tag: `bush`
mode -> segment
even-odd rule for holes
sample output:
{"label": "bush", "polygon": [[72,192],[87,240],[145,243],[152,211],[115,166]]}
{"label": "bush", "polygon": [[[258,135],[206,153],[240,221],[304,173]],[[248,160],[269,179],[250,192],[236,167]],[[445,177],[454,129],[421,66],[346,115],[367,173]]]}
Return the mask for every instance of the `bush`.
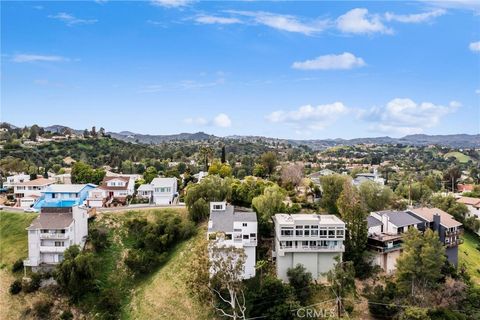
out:
{"label": "bush", "polygon": [[49,319],[50,317],[51,307],[52,309],[53,303],[49,300],[39,300],[33,304],[33,312],[36,318],[39,319]]}
{"label": "bush", "polygon": [[103,319],[118,319],[118,314],[121,308],[121,295],[119,291],[116,287],[106,289],[101,293],[99,301],[99,305],[105,313]]}
{"label": "bush", "polygon": [[23,263],[23,259],[19,259],[15,261],[12,267],[12,273],[14,273],[18,272],[22,270],[24,266]]}
{"label": "bush", "polygon": [[298,264],[293,268],[289,268],[287,271],[287,276],[289,280],[290,285],[293,287],[295,295],[302,305],[310,298],[311,294],[311,290],[312,274],[306,270],[305,266]]}
{"label": "bush", "polygon": [[33,273],[31,276],[31,277],[30,281],[26,282],[26,283],[23,287],[24,292],[27,293],[31,293],[37,291],[40,287],[41,279],[42,279],[40,274],[38,273]]}
{"label": "bush", "polygon": [[22,289],[22,284],[20,280],[14,280],[10,286],[9,290],[10,294],[15,295],[19,293]]}
{"label": "bush", "polygon": [[63,320],[71,320],[73,319],[73,315],[71,311],[69,310],[65,310],[65,312],[64,310],[60,316],[60,319]]}
{"label": "bush", "polygon": [[108,230],[104,228],[94,228],[90,230],[89,238],[96,252],[102,251],[104,249],[109,246],[108,235]]}

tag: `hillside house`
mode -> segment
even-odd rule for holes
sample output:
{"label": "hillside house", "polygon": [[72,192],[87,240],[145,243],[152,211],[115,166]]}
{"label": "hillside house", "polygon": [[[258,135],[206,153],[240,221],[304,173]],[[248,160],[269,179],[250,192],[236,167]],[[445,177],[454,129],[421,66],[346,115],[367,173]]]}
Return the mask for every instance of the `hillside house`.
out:
{"label": "hillside house", "polygon": [[55,181],[41,177],[34,180],[28,180],[24,182],[15,184],[14,187],[14,196],[17,201],[16,205],[23,208],[28,208],[35,204],[36,201],[41,197],[43,192],[51,185],[55,184]]}
{"label": "hillside house", "polygon": [[146,184],[140,185],[137,191],[137,197],[147,199],[149,199],[150,203],[153,203],[157,205],[168,205],[173,204],[175,199],[177,195],[177,178],[154,178],[150,184]]}

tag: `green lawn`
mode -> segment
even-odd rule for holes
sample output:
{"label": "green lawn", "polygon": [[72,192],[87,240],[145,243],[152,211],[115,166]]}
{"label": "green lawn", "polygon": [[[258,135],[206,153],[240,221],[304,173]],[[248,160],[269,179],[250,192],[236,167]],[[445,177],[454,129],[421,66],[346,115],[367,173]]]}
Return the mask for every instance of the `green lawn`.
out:
{"label": "green lawn", "polygon": [[477,248],[478,245],[480,245],[480,241],[478,237],[466,231],[463,237],[464,243],[459,246],[459,261],[460,265],[465,264],[473,282],[480,286],[480,252]]}
{"label": "green lawn", "polygon": [[23,213],[6,212],[0,211],[0,266],[4,265],[11,266],[14,262],[20,258],[26,258],[28,255],[28,238],[26,229],[37,215],[34,213]]}
{"label": "green lawn", "polygon": [[456,152],[450,152],[444,155],[444,158],[447,159],[451,157],[452,157],[456,158],[458,162],[463,163],[467,163],[470,159],[471,161],[471,157],[460,152],[454,151]]}

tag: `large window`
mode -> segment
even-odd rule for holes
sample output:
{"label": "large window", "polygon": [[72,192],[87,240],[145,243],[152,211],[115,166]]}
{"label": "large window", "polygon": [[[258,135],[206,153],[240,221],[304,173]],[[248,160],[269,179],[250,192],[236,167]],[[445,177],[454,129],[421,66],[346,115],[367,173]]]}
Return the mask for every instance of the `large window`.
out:
{"label": "large window", "polygon": [[281,229],[281,236],[292,236],[294,235],[294,231],[293,228],[289,228],[283,227]]}
{"label": "large window", "polygon": [[342,229],[337,229],[336,233],[337,235],[337,237],[343,237],[344,235],[344,230]]}

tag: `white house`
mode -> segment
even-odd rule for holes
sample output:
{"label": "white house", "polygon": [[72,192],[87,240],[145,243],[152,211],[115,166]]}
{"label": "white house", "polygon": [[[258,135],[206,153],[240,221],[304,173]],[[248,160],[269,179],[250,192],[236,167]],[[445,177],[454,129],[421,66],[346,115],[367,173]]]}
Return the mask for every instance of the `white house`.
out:
{"label": "white house", "polygon": [[30,180],[30,175],[24,174],[25,173],[22,173],[14,175],[10,176],[7,176],[6,180],[3,185],[4,187],[8,188],[12,187],[16,184],[22,183],[26,182]]}
{"label": "white house", "polygon": [[142,198],[146,198],[150,199],[150,202],[159,205],[166,205],[173,204],[174,200],[177,195],[177,178],[154,178],[150,184],[144,184],[139,186],[137,193],[138,197]]}
{"label": "white house", "polygon": [[27,208],[33,205],[36,201],[49,186],[55,183],[55,181],[41,177],[34,180],[30,180],[20,183],[14,184],[14,195],[17,200],[17,205],[23,208]]}
{"label": "white house", "polygon": [[134,182],[138,180],[142,179],[143,176],[140,174],[133,174],[115,173],[110,171],[106,171],[106,177],[127,177],[131,179],[133,179]]}
{"label": "white house", "polygon": [[337,217],[333,215],[303,214],[276,214],[273,218],[275,226],[275,247],[274,256],[276,259],[276,265],[277,277],[288,283],[287,271],[299,264],[303,265],[312,275],[315,280],[324,280],[326,272],[330,271],[334,266],[336,262],[335,257],[341,257],[345,249],[343,243],[345,239],[345,223]]}
{"label": "white house", "polygon": [[353,185],[357,186],[366,181],[371,181],[376,183],[382,186],[384,186],[385,182],[385,179],[381,177],[378,173],[377,169],[375,168],[372,173],[361,173],[357,174],[355,178],[352,181]]}
{"label": "white house", "polygon": [[460,203],[465,204],[469,210],[468,215],[469,217],[474,216],[480,219],[480,198],[466,197],[462,197],[457,198],[457,202]]}
{"label": "white house", "polygon": [[424,225],[422,221],[403,211],[381,211],[377,212],[373,212],[367,217],[368,233],[368,248],[374,253],[372,263],[379,266],[386,272],[389,273],[396,271],[396,262],[402,251],[403,235],[409,228],[418,228]]}
{"label": "white house", "polygon": [[227,202],[210,202],[210,215],[208,225],[207,238],[211,241],[218,239],[220,245],[233,246],[237,248],[243,248],[246,256],[244,267],[243,279],[247,279],[255,276],[256,255],[257,237],[258,227],[256,213],[252,212],[235,211],[233,206],[225,204]]}
{"label": "white house", "polygon": [[57,184],[71,184],[71,174],[69,173],[64,173],[62,174],[54,174],[49,177],[49,178],[54,180]]}
{"label": "white house", "polygon": [[42,207],[41,211],[39,215],[26,230],[28,231],[28,259],[24,260],[24,266],[30,266],[35,271],[42,267],[50,267],[60,263],[63,259],[64,250],[73,245],[79,245],[81,249],[84,247],[88,233],[88,213],[86,208],[75,206],[72,207]]}
{"label": "white house", "polygon": [[94,189],[90,190],[87,199],[87,206],[92,207],[100,207],[107,206],[115,200],[120,203],[126,204],[127,196],[130,196],[134,194],[135,181],[133,177],[125,176],[105,176],[100,186]]}

